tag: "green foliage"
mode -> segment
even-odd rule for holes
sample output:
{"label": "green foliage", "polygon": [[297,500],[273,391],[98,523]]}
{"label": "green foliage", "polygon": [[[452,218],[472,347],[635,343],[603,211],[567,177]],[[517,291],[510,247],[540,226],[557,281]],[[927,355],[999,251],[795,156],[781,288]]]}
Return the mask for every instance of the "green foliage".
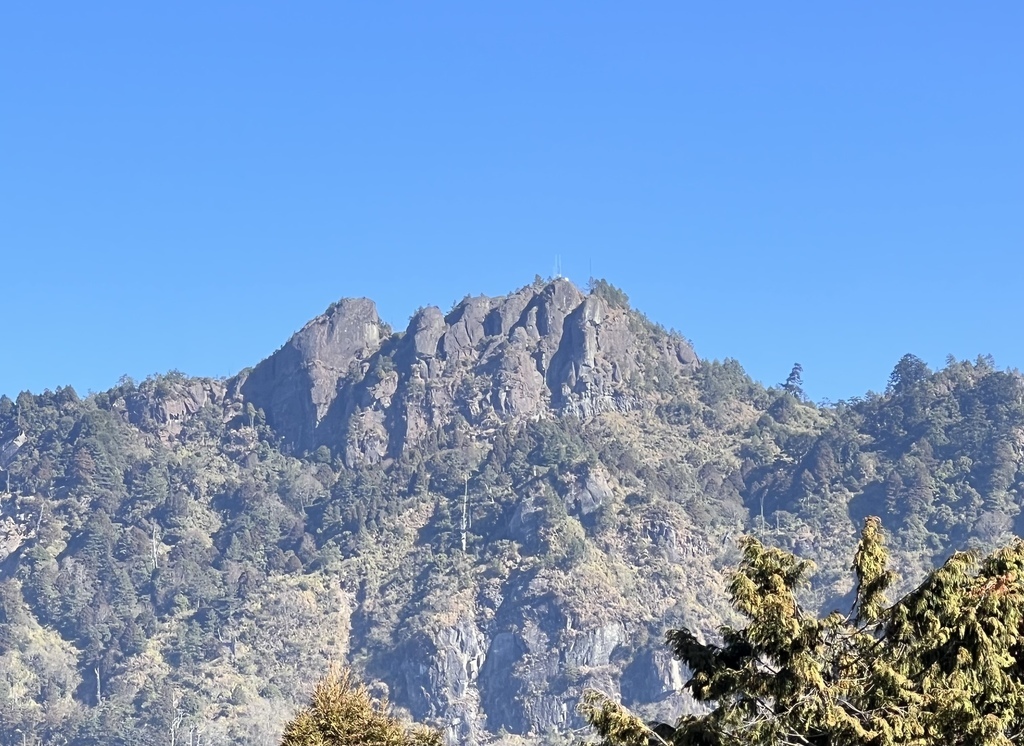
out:
{"label": "green foliage", "polygon": [[590,293],[605,300],[611,308],[619,308],[628,310],[630,308],[629,299],[625,292],[610,283],[604,279],[591,278],[588,287]]}
{"label": "green foliage", "polygon": [[665,743],[657,735],[651,726],[604,694],[595,690],[587,690],[584,695],[578,708],[591,725],[602,737],[602,743],[606,746],[648,746],[652,744]]}
{"label": "green foliage", "polygon": [[889,394],[903,394],[919,383],[925,380],[931,373],[927,365],[919,358],[911,354],[906,354],[900,360],[892,371],[886,391]]}
{"label": "green foliage", "polygon": [[803,369],[801,363],[795,363],[781,389],[799,399],[804,399],[802,375]]}
{"label": "green foliage", "polygon": [[309,706],[300,711],[286,726],[280,746],[441,746],[441,736],[439,732],[420,726],[408,726],[391,716],[387,702],[374,702],[365,686],[355,682],[350,672],[333,670],[315,687]]}
{"label": "green foliage", "polygon": [[[811,565],[749,537],[743,541],[743,559],[729,586],[731,601],[748,623],[742,628],[722,627],[720,645],[702,642],[694,631],[684,628],[668,632],[672,653],[693,672],[685,687],[710,709],[704,714],[684,716],[671,731],[671,743],[713,745],[832,744],[836,746],[959,745],[1008,746],[1018,740],[1024,726],[1024,667],[1018,657],[1024,646],[1024,541],[1017,539],[979,563],[973,554],[957,553],[913,591],[890,606],[883,595],[893,580],[877,517],[867,520],[853,564],[858,580],[855,608],[845,616],[837,612],[822,618],[801,608],[797,591]],[[590,694],[581,706],[589,722],[610,746],[634,746],[643,742],[651,728],[599,695]]]}

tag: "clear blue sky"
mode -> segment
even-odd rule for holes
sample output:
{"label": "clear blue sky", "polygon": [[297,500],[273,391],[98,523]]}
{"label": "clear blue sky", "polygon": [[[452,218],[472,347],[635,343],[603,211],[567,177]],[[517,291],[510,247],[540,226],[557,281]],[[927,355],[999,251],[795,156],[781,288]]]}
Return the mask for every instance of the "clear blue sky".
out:
{"label": "clear blue sky", "polygon": [[558,254],[566,275],[584,285],[591,271],[622,287],[648,316],[691,337],[701,357],[737,357],[757,379],[778,383],[799,360],[810,396],[837,399],[882,389],[896,360],[908,350],[939,366],[945,357],[992,353],[1002,367],[1024,367],[1024,8],[1021,2],[780,3],[582,2],[453,3],[205,2],[6,2],[0,13],[0,234],[1,394],[71,384],[81,393],[174,367],[196,375],[228,375],[265,357],[306,321],[341,296],[371,296],[385,319],[401,328],[420,304],[448,306],[468,293],[501,294],[551,272]]}

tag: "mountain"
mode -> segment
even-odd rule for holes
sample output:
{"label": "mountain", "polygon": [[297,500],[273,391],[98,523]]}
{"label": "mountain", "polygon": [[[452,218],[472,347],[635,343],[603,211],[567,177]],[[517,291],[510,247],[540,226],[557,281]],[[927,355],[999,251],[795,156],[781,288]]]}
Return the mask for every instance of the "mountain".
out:
{"label": "mountain", "polygon": [[588,418],[605,411],[626,411],[643,406],[643,390],[657,384],[659,374],[668,379],[696,368],[697,359],[687,341],[669,335],[630,311],[608,287],[604,293],[585,295],[568,280],[560,279],[545,285],[528,287],[502,298],[465,298],[446,316],[436,307],[423,308],[414,315],[405,334],[393,335],[378,317],[373,303],[365,299],[344,299],[305,326],[285,346],[239,380],[242,397],[264,411],[269,426],[294,450],[308,451],[323,445],[340,454],[348,468],[377,464],[442,435],[459,418],[470,428],[494,428],[511,420],[557,414]]}
{"label": "mountain", "polygon": [[641,712],[670,716],[693,705],[679,689],[686,676],[663,645],[664,629],[684,624],[710,635],[733,618],[724,589],[745,531],[817,561],[818,571],[804,601],[822,609],[848,606],[851,584],[846,564],[864,516],[882,515],[901,570],[913,582],[956,548],[994,546],[1024,528],[1024,380],[987,359],[952,361],[936,373],[909,354],[897,363],[886,392],[822,407],[805,400],[797,368],[783,386],[767,388],[749,378],[737,361],[699,361],[689,342],[630,308],[626,294],[601,280],[584,290],[557,278],[497,298],[467,297],[446,314],[434,307],[418,310],[404,332],[393,332],[367,299],[343,299],[306,325],[269,358],[225,381],[169,373],[81,399],[70,387],[0,401],[0,744],[277,743],[284,723],[332,660],[345,660],[413,717],[442,727],[450,743],[562,743],[581,722],[574,708],[584,688],[597,687]]}

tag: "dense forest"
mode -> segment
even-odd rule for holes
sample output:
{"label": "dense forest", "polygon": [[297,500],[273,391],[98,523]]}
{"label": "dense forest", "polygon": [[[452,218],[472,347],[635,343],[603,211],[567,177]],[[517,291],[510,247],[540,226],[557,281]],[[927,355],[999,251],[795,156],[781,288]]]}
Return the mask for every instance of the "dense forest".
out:
{"label": "dense forest", "polygon": [[600,280],[583,292],[563,279],[537,282],[501,298],[467,298],[446,314],[430,307],[416,313],[405,332],[392,332],[367,301],[341,301],[305,327],[272,357],[228,380],[196,379],[174,372],[82,397],[71,388],[0,398],[0,744],[273,744],[333,661],[348,664],[405,713],[439,729],[450,743],[563,743],[585,725],[575,706],[587,688],[600,689],[645,716],[695,712],[692,696],[679,690],[688,673],[662,644],[667,628],[687,628],[705,636],[738,619],[727,593],[728,573],[742,560],[741,536],[815,561],[817,570],[799,598],[811,610],[849,608],[855,594],[848,567],[866,517],[881,516],[904,593],[958,549],[993,549],[1024,531],[1024,379],[987,358],[955,360],[935,372],[911,354],[896,362],[885,391],[842,402],[815,404],[802,394],[799,365],[782,383],[767,387],[751,379],[737,361],[698,360],[687,340],[633,310],[623,292]]}

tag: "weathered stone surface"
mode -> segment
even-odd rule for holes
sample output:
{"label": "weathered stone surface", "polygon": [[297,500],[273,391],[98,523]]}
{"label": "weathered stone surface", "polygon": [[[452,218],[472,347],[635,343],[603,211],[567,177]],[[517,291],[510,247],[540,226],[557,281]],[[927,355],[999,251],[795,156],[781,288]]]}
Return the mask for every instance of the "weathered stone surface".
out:
{"label": "weathered stone surface", "polygon": [[446,330],[445,319],[439,308],[432,306],[423,309],[413,316],[410,322],[406,338],[409,342],[415,355],[419,357],[434,357],[438,351],[438,344]]}
{"label": "weathered stone surface", "polygon": [[493,300],[482,296],[467,299],[460,303],[444,322],[448,325],[443,337],[442,348],[445,358],[456,360],[472,356],[475,349],[488,335],[485,329],[485,323],[492,308]]}
{"label": "weathered stone surface", "polygon": [[485,335],[492,337],[505,337],[510,333],[514,326],[520,323],[525,310],[533,298],[536,292],[534,288],[528,287],[519,290],[503,298],[495,299],[495,305],[485,318]]}
{"label": "weathered stone surface", "polygon": [[552,598],[550,589],[541,577],[523,579],[501,606],[486,639],[486,654],[479,675],[479,700],[486,715],[487,729],[492,732],[502,728],[512,733],[533,736],[552,730],[564,731],[582,724],[574,707],[586,686],[597,686],[613,695],[618,693],[617,675],[612,673],[610,663],[618,647],[629,644],[629,635],[621,622],[614,621],[577,628],[571,618],[571,610],[565,609]]}
{"label": "weathered stone surface", "polygon": [[472,424],[540,416],[570,415],[585,419],[607,411],[628,411],[648,404],[638,392],[645,377],[687,375],[698,362],[685,340],[665,334],[652,336],[642,318],[627,309],[610,307],[600,296],[586,295],[569,281],[561,277],[545,285],[535,284],[501,298],[470,297],[458,304],[446,318],[437,307],[426,307],[414,314],[404,335],[384,341],[374,305],[365,299],[341,300],[330,312],[310,322],[280,350],[254,369],[239,387],[244,398],[265,411],[268,424],[299,452],[327,445],[350,465],[375,463],[400,454],[405,447],[452,426],[457,415]]}
{"label": "weathered stone surface", "polygon": [[499,351],[492,364],[495,369],[492,399],[494,408],[499,415],[508,416],[529,416],[541,410],[545,403],[545,382],[543,376],[536,368],[523,334],[513,334],[512,341]]}
{"label": "weathered stone surface", "polygon": [[418,718],[444,722],[446,742],[470,745],[478,744],[485,724],[477,683],[480,672],[487,655],[487,640],[472,618],[463,615],[452,625],[440,630],[432,640],[424,640],[417,648],[418,654],[406,659],[402,673],[407,697],[414,714]]}
{"label": "weathered stone surface", "polygon": [[379,348],[381,341],[381,325],[374,303],[366,299],[344,299],[307,324],[273,355],[262,362],[246,377],[241,387],[243,397],[265,412],[267,423],[301,451],[320,445],[315,433],[335,400],[341,380],[349,374],[352,364],[367,357]]}
{"label": "weathered stone surface", "polygon": [[26,435],[19,431],[17,434],[8,438],[0,443],[0,469],[6,469],[12,461],[26,441]]}
{"label": "weathered stone surface", "polygon": [[529,550],[539,549],[540,544],[539,530],[543,511],[536,495],[526,492],[519,501],[508,525],[508,535]]}
{"label": "weathered stone surface", "polygon": [[677,708],[676,712],[666,712],[666,716],[679,715],[686,708],[680,696],[681,691],[686,679],[684,667],[663,647],[653,647],[639,652],[624,671],[621,682],[623,700],[629,704],[659,702],[675,699],[680,701],[673,703]]}
{"label": "weathered stone surface", "polygon": [[595,470],[588,472],[581,491],[578,497],[580,510],[583,515],[588,515],[597,509],[611,498],[612,492],[606,478],[602,472]]}
{"label": "weathered stone surface", "polygon": [[209,404],[223,402],[227,386],[221,381],[206,379],[184,379],[179,381],[172,378],[166,378],[156,383],[147,382],[126,398],[125,405],[130,422],[140,428],[158,433],[161,437],[168,438],[177,437],[187,419]]}
{"label": "weathered stone surface", "polygon": [[16,521],[11,517],[0,515],[0,562],[2,562],[23,545],[28,535],[27,527],[23,524]]}
{"label": "weathered stone surface", "polygon": [[[615,621],[575,630],[568,616],[549,596],[549,591],[542,581],[526,579],[501,606],[491,624],[482,624],[466,613],[431,637],[409,645],[413,654],[404,660],[400,677],[403,691],[399,693],[416,717],[444,723],[447,743],[477,744],[487,733],[501,729],[528,736],[554,729],[563,730],[581,725],[574,707],[585,685],[598,685],[608,692],[617,693],[617,679],[607,671],[617,648],[628,644],[628,635],[622,623]],[[562,672],[570,671],[573,681],[566,682]]]}

